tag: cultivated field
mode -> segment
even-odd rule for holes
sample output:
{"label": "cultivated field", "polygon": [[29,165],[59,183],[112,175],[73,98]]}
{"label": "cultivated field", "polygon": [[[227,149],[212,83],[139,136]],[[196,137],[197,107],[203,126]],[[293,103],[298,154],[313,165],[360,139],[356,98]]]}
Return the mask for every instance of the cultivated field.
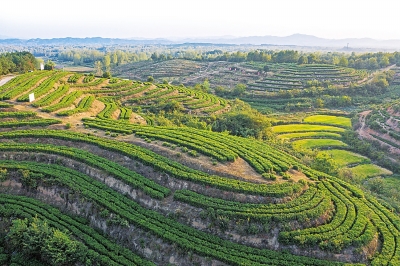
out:
{"label": "cultivated field", "polygon": [[[371,195],[344,179],[317,171],[284,150],[264,141],[184,126],[154,126],[149,119],[146,123],[134,123],[134,119],[155,107],[164,108],[169,104],[180,105],[179,112],[195,114],[202,117],[229,111],[229,102],[222,98],[181,86],[136,82],[116,78],[108,79],[68,72],[44,71],[20,75],[0,87],[0,174],[0,210],[1,220],[0,263],[5,264],[11,262],[17,265],[38,265],[36,260],[24,261],[6,252],[8,230],[16,218],[42,219],[53,228],[69,232],[70,236],[82,244],[81,251],[71,265],[333,265],[398,265],[400,261],[400,218]],[[285,134],[280,138],[292,140],[304,149],[318,148],[344,143],[340,139],[349,123],[343,117],[308,117],[309,123],[279,125],[272,128],[275,134]],[[354,174],[371,172],[368,159],[348,153],[349,164],[358,164]],[[30,103],[26,96],[34,92],[37,99]],[[224,171],[230,168],[240,169],[237,173]],[[345,154],[338,151],[331,153],[333,157]],[[375,174],[389,174],[384,168]]]}

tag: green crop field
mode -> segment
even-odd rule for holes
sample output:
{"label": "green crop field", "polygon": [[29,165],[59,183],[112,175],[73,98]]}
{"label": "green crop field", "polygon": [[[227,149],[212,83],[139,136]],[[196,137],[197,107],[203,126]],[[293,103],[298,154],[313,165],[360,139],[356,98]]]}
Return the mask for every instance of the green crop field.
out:
{"label": "green crop field", "polygon": [[279,134],[278,137],[280,139],[285,139],[289,140],[293,139],[312,138],[341,138],[341,135],[337,133],[325,132],[314,132],[310,131],[310,132],[297,133],[293,133]]}
{"label": "green crop field", "polygon": [[293,147],[296,149],[304,149],[323,148],[341,147],[345,147],[348,145],[339,140],[331,139],[300,139],[302,140],[297,140],[292,142]]}
{"label": "green crop field", "polygon": [[327,154],[332,157],[335,161],[340,167],[344,167],[348,165],[364,163],[368,163],[371,161],[368,158],[352,152],[345,150],[340,150],[332,149],[334,150],[329,150],[321,151],[321,153],[323,153]]}
{"label": "green crop field", "polygon": [[340,128],[332,126],[319,125],[299,124],[291,124],[289,125],[281,125],[272,127],[272,131],[275,133],[287,133],[294,132],[292,133],[313,131],[314,132],[318,131],[331,132],[342,132],[346,131],[342,128]]}
{"label": "green crop field", "polygon": [[306,123],[310,123],[327,124],[340,126],[350,128],[351,126],[351,122],[350,118],[344,117],[335,116],[325,115],[315,115],[313,116],[305,117],[303,121]]}
{"label": "green crop field", "polygon": [[[400,265],[400,218],[389,205],[376,198],[359,180],[393,173],[374,164],[376,158],[368,158],[347,150],[353,150],[350,119],[338,116],[302,114],[291,120],[275,119],[273,123],[286,123],[272,127],[269,119],[239,100],[229,100],[201,89],[175,85],[101,77],[79,73],[49,70],[28,72],[17,76],[0,87],[0,265],[239,265],[357,266]],[[334,81],[342,85],[359,80],[361,74],[349,69],[331,65],[269,64],[274,75],[260,72],[257,63],[217,61],[212,63],[177,60],[138,62],[135,75],[143,77],[151,73],[158,79],[173,75],[175,81],[180,80],[180,72],[193,78],[201,71],[215,71],[221,78],[249,79],[260,89],[284,86],[303,90],[307,80],[317,78],[321,81]],[[349,166],[355,180],[343,178],[339,173],[316,167],[312,160],[318,159],[318,153],[327,153],[341,168]],[[55,252],[65,261],[49,262],[49,255]],[[32,103],[26,98],[32,91],[39,96]],[[388,179],[389,184],[397,185],[397,179]],[[122,65],[118,69],[128,69],[129,65]],[[242,67],[236,73],[232,66]]]}
{"label": "green crop field", "polygon": [[353,172],[354,176],[356,176],[361,179],[370,178],[368,177],[378,176],[382,175],[382,176],[394,174],[392,172],[388,170],[373,164],[363,164],[350,168],[349,169]]}

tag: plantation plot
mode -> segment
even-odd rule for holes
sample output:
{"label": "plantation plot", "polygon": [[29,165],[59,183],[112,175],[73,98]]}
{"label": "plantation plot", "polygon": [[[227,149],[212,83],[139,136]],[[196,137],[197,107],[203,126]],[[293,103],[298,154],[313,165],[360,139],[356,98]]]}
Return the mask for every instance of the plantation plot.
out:
{"label": "plantation plot", "polygon": [[[345,150],[340,150],[340,148],[345,148],[349,146],[341,140],[342,138],[340,134],[345,131],[345,128],[351,128],[351,122],[349,118],[339,116],[321,115],[313,115],[303,119],[304,123],[311,123],[309,124],[293,124],[277,126],[273,127],[273,131],[278,134],[278,138],[285,140],[290,142],[295,150],[302,152],[315,149],[324,151],[318,151],[316,155],[327,155],[327,158],[331,158],[340,169],[347,169],[351,171],[353,177],[359,179],[363,179],[380,175],[390,175],[393,173],[374,164],[370,164],[371,160],[358,154]],[[338,130],[336,134],[331,130]],[[331,126],[326,126],[323,124],[328,124]],[[333,125],[341,126],[339,127],[334,127]],[[297,132],[295,133],[288,133],[290,132]]]}
{"label": "plantation plot", "polygon": [[[34,112],[8,112],[12,107],[8,103],[0,106],[6,108],[0,114],[1,123],[8,123],[5,130],[0,130],[0,263],[8,222],[15,217],[31,217],[36,215],[61,231],[66,229],[89,249],[87,265],[163,265],[173,260],[176,265],[278,265],[326,266],[347,265],[400,265],[400,218],[365,191],[337,177],[313,169],[312,160],[317,153],[325,153],[341,167],[351,167],[355,179],[392,173],[369,163],[370,159],[339,148],[351,149],[346,144],[351,121],[345,117],[325,115],[308,116],[302,121],[306,114],[273,122],[282,124],[271,128],[284,144],[236,136],[188,126],[173,126],[175,122],[160,126],[132,124],[136,116],[145,117],[149,124],[160,124],[155,115],[173,120],[169,117],[190,118],[208,126],[219,118],[218,113],[230,110],[230,102],[214,95],[181,86],[135,82],[116,78],[100,79],[93,76],[62,72],[31,74],[16,79],[0,89],[0,96],[11,97],[11,103],[33,90],[42,94],[34,104],[19,103],[18,110],[31,110],[35,107],[47,112],[40,113],[45,117],[57,117],[66,122],[74,121],[71,127],[52,126],[52,128],[19,130],[13,128],[38,120],[45,124],[54,120],[39,119]],[[302,66],[283,64],[272,69],[292,77],[282,82],[272,80],[280,76],[269,77],[259,84],[300,87],[300,79],[317,78],[327,80],[340,75],[340,83],[358,78],[343,68],[318,65]],[[243,176],[215,170],[219,168],[234,166],[246,166]],[[242,71],[236,77],[257,76],[256,71]],[[290,155],[288,142],[299,150]],[[310,161],[295,156],[302,153],[309,155]],[[175,68],[166,62],[157,62],[166,68]],[[50,190],[58,200],[48,199]],[[234,76],[233,71],[225,69],[227,75]],[[55,208],[58,203],[66,213]],[[90,217],[90,223],[79,217]],[[24,87],[24,91],[18,90],[19,84]],[[308,149],[320,149],[325,151],[312,151]],[[70,210],[75,216],[66,215]],[[233,63],[224,61],[225,66]]]}
{"label": "plantation plot", "polygon": [[292,133],[280,134],[277,136],[279,139],[290,140],[294,139],[313,138],[331,138],[340,139],[341,137],[341,135],[337,133],[325,132],[306,132],[302,133]]}
{"label": "plantation plot", "polygon": [[257,80],[253,83],[248,84],[250,90],[261,91],[276,92],[281,90],[284,91],[288,91],[298,89],[302,90],[307,88],[307,83],[310,82],[320,82],[318,83],[327,82],[339,86],[346,86],[350,84],[350,82],[355,82],[361,80],[365,77],[366,73],[365,71],[358,71],[354,69],[340,67],[332,65],[306,65],[286,64],[282,64],[278,67],[274,64],[270,64],[269,66],[273,72],[273,76],[264,78]]}
{"label": "plantation plot", "polygon": [[316,125],[300,124],[291,124],[289,125],[281,125],[272,127],[272,131],[275,133],[288,133],[293,132],[291,133],[300,132],[306,132],[310,131],[317,132],[315,131],[332,132],[342,132],[346,131],[342,128],[340,128],[332,126]]}
{"label": "plantation plot", "polygon": [[341,147],[345,147],[348,145],[343,142],[339,140],[331,139],[300,139],[302,140],[297,140],[292,142],[293,147],[296,149],[305,149],[322,148]]}
{"label": "plantation plot", "polygon": [[363,164],[350,168],[349,169],[353,172],[354,176],[356,176],[361,179],[365,179],[371,177],[383,175],[390,175],[394,174],[392,172],[388,170],[373,164]]}
{"label": "plantation plot", "polygon": [[338,150],[334,149],[332,150],[328,150],[322,151],[320,152],[328,155],[335,160],[335,161],[339,166],[344,167],[350,165],[365,163],[369,163],[370,159],[361,155],[349,151],[343,150]]}
{"label": "plantation plot", "polygon": [[350,128],[351,126],[351,122],[350,118],[344,117],[335,116],[323,115],[313,115],[315,116],[310,116],[305,118],[303,121],[306,123],[311,123],[324,124],[335,125]]}

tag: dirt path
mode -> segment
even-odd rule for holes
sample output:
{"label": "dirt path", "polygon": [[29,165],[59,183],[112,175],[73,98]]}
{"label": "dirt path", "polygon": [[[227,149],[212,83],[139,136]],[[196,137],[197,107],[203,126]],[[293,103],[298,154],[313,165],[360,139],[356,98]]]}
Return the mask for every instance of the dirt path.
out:
{"label": "dirt path", "polygon": [[360,113],[359,121],[361,125],[361,126],[357,131],[359,135],[363,138],[367,138],[367,140],[370,135],[366,132],[366,122],[365,124],[366,117],[368,114],[372,112],[372,110],[368,110]]}
{"label": "dirt path", "polygon": [[13,78],[15,77],[14,75],[12,76],[7,76],[0,79],[0,86],[4,85],[5,84]]}
{"label": "dirt path", "polygon": [[371,77],[368,77],[368,76],[363,79],[359,81],[356,82],[359,84],[369,83],[372,82],[373,79],[377,73],[381,73],[389,70],[397,66],[396,65],[396,64],[389,66],[385,68],[377,70],[377,71],[371,74]]}

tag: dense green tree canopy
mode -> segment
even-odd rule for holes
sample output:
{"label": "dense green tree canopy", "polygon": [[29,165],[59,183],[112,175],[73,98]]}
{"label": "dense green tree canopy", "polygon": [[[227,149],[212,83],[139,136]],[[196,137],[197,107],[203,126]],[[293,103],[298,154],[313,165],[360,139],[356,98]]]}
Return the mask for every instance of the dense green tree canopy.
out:
{"label": "dense green tree canopy", "polygon": [[270,128],[271,124],[269,119],[258,112],[243,102],[236,99],[232,104],[232,112],[225,113],[217,118],[213,125],[213,130],[221,132],[225,131],[229,131],[233,135],[241,136],[246,137],[253,137],[259,139],[267,139],[271,133]]}
{"label": "dense green tree canopy", "polygon": [[26,219],[19,219],[13,220],[13,223],[7,235],[7,239],[10,247],[14,252],[21,252],[27,259],[31,258],[35,258],[51,265],[72,265],[79,261],[83,261],[87,248],[81,243],[72,239],[68,234],[57,229],[50,227],[46,222],[34,217],[31,222]]}
{"label": "dense green tree canopy", "polygon": [[31,53],[27,52],[16,52],[12,53],[0,54],[0,75],[2,74],[6,74],[14,72],[24,73],[29,71],[31,70],[35,70],[37,63],[36,59]]}

